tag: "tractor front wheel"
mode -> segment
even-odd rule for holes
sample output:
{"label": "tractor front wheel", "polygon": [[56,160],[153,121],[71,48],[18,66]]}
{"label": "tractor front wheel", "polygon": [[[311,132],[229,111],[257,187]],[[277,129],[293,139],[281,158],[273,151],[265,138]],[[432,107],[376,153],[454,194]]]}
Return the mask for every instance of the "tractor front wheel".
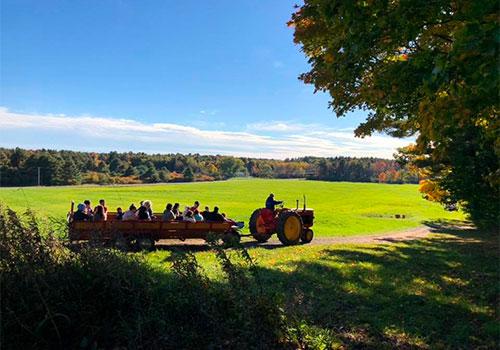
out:
{"label": "tractor front wheel", "polygon": [[298,243],[302,235],[302,231],[303,223],[301,217],[295,212],[291,211],[287,211],[279,215],[277,229],[277,234],[280,241],[286,246],[290,245],[294,245]]}
{"label": "tractor front wheel", "polygon": [[271,234],[267,233],[267,229],[265,225],[264,221],[261,215],[261,209],[256,209],[252,214],[249,221],[249,229],[254,239],[261,243],[267,242],[271,236]]}
{"label": "tractor front wheel", "polygon": [[313,230],[309,229],[305,229],[302,234],[301,238],[301,242],[305,244],[310,243],[312,240],[314,235]]}

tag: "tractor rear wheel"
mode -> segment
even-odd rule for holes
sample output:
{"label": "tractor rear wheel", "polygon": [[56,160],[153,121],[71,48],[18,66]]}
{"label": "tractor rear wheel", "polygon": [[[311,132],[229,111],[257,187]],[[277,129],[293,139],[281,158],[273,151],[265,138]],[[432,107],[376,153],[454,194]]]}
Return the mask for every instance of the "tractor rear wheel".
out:
{"label": "tractor rear wheel", "polygon": [[302,229],[303,223],[301,217],[295,212],[291,211],[287,211],[279,215],[277,228],[277,232],[279,240],[286,246],[290,245],[294,245],[298,243],[302,235]]}
{"label": "tractor rear wheel", "polygon": [[256,209],[252,214],[249,221],[249,229],[254,239],[255,239],[259,242],[263,243],[268,241],[272,234],[268,234],[263,219],[261,215],[261,209]]}
{"label": "tractor rear wheel", "polygon": [[313,230],[309,229],[305,229],[302,234],[301,237],[301,239],[302,243],[306,244],[311,242],[313,238],[314,235]]}

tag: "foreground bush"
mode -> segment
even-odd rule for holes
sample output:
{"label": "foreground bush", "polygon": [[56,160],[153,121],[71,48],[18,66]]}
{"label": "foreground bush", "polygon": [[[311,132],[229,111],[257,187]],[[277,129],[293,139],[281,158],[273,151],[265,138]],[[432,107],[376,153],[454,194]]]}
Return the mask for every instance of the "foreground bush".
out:
{"label": "foreground bush", "polygon": [[189,349],[196,348],[219,349],[265,349],[280,348],[284,333],[284,321],[275,296],[263,292],[259,285],[257,272],[245,250],[240,251],[247,263],[245,267],[233,264],[221,247],[213,243],[218,260],[226,277],[225,282],[213,282],[203,274],[193,254],[187,253],[173,254],[172,267],[168,272],[150,267],[141,256],[90,247],[73,250],[64,247],[59,239],[54,238],[53,228],[40,222],[29,212],[22,219],[13,211],[0,208],[1,348],[6,349],[34,348],[39,349]]}

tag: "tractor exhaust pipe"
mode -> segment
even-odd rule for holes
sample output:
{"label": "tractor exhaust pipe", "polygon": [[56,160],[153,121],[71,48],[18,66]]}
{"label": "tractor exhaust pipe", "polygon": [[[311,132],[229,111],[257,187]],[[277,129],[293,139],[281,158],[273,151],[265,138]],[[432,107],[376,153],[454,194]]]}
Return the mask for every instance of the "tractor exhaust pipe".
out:
{"label": "tractor exhaust pipe", "polygon": [[306,197],[307,196],[303,195],[304,202],[302,203],[304,203],[304,207],[303,208],[305,212],[306,209]]}
{"label": "tractor exhaust pipe", "polygon": [[298,210],[299,206],[299,201],[297,198],[296,203],[296,210]]}

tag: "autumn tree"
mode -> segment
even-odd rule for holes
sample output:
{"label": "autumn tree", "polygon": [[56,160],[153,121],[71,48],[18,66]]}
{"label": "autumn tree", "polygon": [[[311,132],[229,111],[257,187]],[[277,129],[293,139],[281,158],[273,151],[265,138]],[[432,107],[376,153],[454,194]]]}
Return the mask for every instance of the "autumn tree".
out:
{"label": "autumn tree", "polygon": [[329,106],[341,117],[356,109],[370,110],[368,117],[355,131],[356,136],[363,137],[376,132],[385,132],[395,137],[416,136],[416,144],[407,160],[416,160],[428,177],[445,193],[450,193],[446,200],[461,201],[475,223],[483,227],[498,227],[499,217],[499,109],[499,74],[498,70],[499,52],[499,4],[497,0],[470,1],[464,0],[407,1],[369,0],[350,1],[336,0],[306,0],[287,24],[295,28],[294,41],[301,46],[312,67],[310,71],[301,75],[300,80],[314,85],[316,90],[329,93],[332,99]]}

